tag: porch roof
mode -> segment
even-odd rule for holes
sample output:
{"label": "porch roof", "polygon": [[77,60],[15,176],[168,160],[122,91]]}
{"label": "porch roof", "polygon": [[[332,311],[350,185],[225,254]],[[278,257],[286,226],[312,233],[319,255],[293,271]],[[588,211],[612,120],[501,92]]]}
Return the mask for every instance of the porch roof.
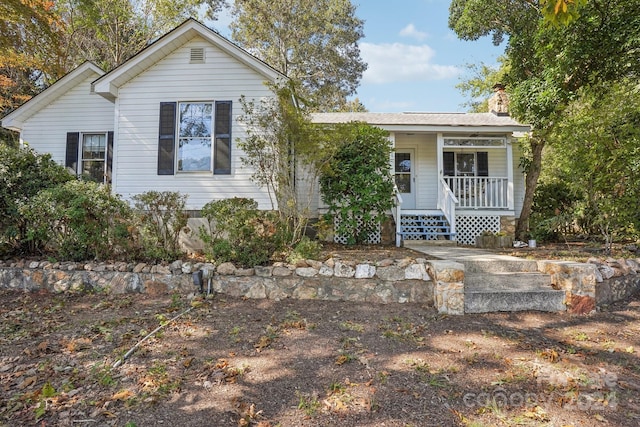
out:
{"label": "porch roof", "polygon": [[350,112],[346,113],[317,113],[312,115],[312,122],[322,124],[329,124],[346,123],[354,121],[364,122],[391,131],[435,131],[448,132],[478,130],[482,131],[519,132],[526,132],[530,130],[530,126],[519,123],[510,116],[497,115],[492,113],[426,113],[414,112],[392,113],[373,113]]}

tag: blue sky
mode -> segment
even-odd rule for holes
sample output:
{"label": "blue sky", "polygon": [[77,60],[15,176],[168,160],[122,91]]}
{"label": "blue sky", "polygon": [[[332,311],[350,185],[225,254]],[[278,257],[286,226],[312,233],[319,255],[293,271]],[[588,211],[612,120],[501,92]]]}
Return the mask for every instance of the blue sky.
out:
{"label": "blue sky", "polygon": [[[463,104],[466,100],[455,86],[466,73],[465,63],[478,63],[495,64],[497,57],[503,53],[504,47],[493,46],[489,37],[476,41],[461,41],[448,27],[448,11],[450,0],[352,0],[357,7],[357,16],[365,21],[364,26],[365,38],[360,41],[361,55],[368,66],[356,95],[370,112],[396,112],[411,111],[434,112],[456,112],[465,111]],[[212,25],[224,35],[228,35],[228,17],[223,17]]]}

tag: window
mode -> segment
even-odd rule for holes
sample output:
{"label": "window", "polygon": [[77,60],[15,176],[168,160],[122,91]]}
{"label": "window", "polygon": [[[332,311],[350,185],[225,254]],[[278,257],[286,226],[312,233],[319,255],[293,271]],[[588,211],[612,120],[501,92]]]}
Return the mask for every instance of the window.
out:
{"label": "window", "polygon": [[67,133],[66,143],[65,166],[73,173],[77,175],[82,176],[100,183],[111,183],[113,156],[113,146],[114,136],[112,131],[107,132],[71,132]]}
{"label": "window", "polygon": [[88,177],[93,181],[101,183],[105,181],[106,151],[106,134],[102,133],[98,134],[82,134],[81,163],[80,174]]}
{"label": "window", "polygon": [[180,103],[179,108],[178,141],[178,172],[187,172],[210,171],[212,166],[211,162],[212,150],[212,115],[213,107],[212,103]]}
{"label": "window", "polygon": [[215,102],[163,102],[160,106],[160,126],[158,152],[158,175],[173,175],[175,165],[178,172],[212,172],[216,174],[231,174],[231,130],[232,124],[231,101],[217,101]]}
{"label": "window", "polygon": [[445,176],[488,176],[488,152],[443,152],[443,172]]}

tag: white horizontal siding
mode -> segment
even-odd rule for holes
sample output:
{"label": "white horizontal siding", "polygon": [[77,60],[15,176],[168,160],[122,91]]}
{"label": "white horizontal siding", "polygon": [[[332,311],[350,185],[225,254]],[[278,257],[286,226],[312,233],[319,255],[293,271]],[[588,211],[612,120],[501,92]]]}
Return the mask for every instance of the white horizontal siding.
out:
{"label": "white horizontal siding", "polygon": [[[236,139],[247,137],[244,128],[236,119],[243,113],[238,99],[243,95],[249,99],[258,99],[273,95],[264,84],[264,77],[200,38],[195,38],[179,48],[120,88],[117,103],[118,118],[117,137],[117,168],[115,172],[115,191],[127,198],[149,190],[164,191],[177,191],[188,195],[188,209],[199,209],[209,201],[232,197],[246,197],[256,199],[261,209],[271,209],[271,203],[266,190],[258,187],[251,181],[251,172],[241,162],[242,153],[237,146]],[[178,173],[172,176],[157,176],[157,153],[159,121],[159,106],[161,102],[200,101],[229,101],[233,101],[232,110],[233,117],[232,136],[232,175],[214,175],[210,173]],[[205,47],[205,64],[190,64],[190,51],[192,47]]]}
{"label": "white horizontal siding", "polygon": [[21,136],[24,143],[41,153],[50,153],[57,163],[64,165],[66,148],[66,132],[103,132],[112,131],[114,126],[114,105],[110,101],[90,92],[91,82],[100,76],[96,75],[86,79],[39,111],[24,122]]}

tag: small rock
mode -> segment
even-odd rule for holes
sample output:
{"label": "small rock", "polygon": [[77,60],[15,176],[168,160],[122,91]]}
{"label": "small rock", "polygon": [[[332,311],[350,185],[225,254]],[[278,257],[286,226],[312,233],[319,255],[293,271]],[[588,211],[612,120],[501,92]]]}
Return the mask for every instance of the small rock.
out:
{"label": "small rock", "polygon": [[305,277],[314,277],[318,274],[318,270],[314,268],[310,267],[301,267],[296,269],[295,271],[298,276]]}
{"label": "small rock", "polygon": [[235,274],[237,276],[253,276],[255,273],[255,269],[253,268],[237,268]]}
{"label": "small rock", "polygon": [[186,262],[182,264],[181,270],[183,274],[191,274],[193,271],[193,267],[192,263],[188,262]]}
{"label": "small rock", "polygon": [[220,264],[217,268],[217,273],[221,275],[232,275],[236,273],[236,268],[233,264],[233,263],[228,262]]}
{"label": "small rock", "polygon": [[360,279],[371,278],[375,276],[376,272],[376,267],[372,265],[366,264],[359,264],[356,266],[355,273],[355,277],[356,279]]}
{"label": "small rock", "polygon": [[394,264],[394,260],[392,259],[383,259],[379,261],[376,264],[377,267],[388,267]]}
{"label": "small rock", "polygon": [[139,263],[134,267],[133,272],[134,273],[141,273],[146,266],[146,263]]}

